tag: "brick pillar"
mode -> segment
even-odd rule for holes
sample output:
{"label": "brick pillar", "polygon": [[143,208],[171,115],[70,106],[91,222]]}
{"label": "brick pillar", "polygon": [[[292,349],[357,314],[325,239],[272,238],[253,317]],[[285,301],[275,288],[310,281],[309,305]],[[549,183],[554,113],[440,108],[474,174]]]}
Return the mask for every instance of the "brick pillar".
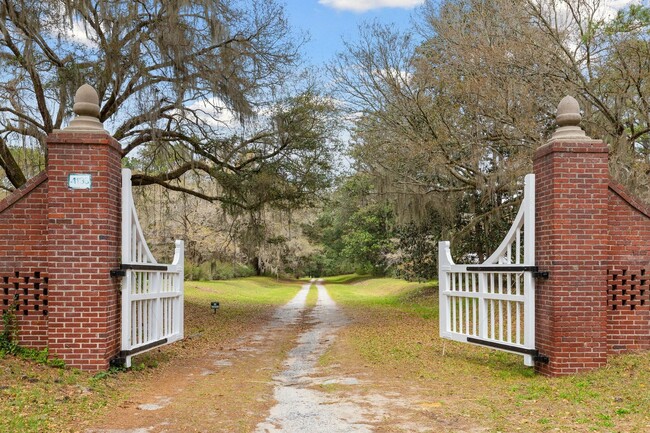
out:
{"label": "brick pillar", "polygon": [[119,267],[120,259],[121,201],[121,157],[119,143],[106,132],[98,119],[99,110],[97,93],[89,86],[83,85],[76,94],[74,110],[77,115],[68,128],[53,133],[47,138],[48,150],[49,207],[48,211],[49,285],[49,315],[48,346],[52,355],[63,359],[67,365],[89,371],[95,371],[108,368],[110,359],[120,351],[120,312],[119,281],[110,277],[110,270]]}
{"label": "brick pillar", "polygon": [[538,363],[535,370],[548,375],[565,375],[605,365],[607,358],[606,270],[608,235],[608,148],[602,141],[589,138],[579,126],[581,118],[577,101],[567,96],[558,105],[557,120],[559,127],[550,140],[536,151],[534,157],[534,172],[536,176],[536,252],[537,264],[541,271],[549,271],[550,279],[536,281],[536,344],[541,354],[549,356],[549,364]]}

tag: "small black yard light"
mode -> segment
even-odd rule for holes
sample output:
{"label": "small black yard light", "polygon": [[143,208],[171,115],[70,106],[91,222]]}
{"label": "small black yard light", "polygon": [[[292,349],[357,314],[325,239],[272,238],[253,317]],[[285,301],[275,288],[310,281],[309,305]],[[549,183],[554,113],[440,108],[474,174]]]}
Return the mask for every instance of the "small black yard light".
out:
{"label": "small black yard light", "polygon": [[220,303],[217,301],[212,301],[211,304],[211,308],[215,314],[220,307]]}

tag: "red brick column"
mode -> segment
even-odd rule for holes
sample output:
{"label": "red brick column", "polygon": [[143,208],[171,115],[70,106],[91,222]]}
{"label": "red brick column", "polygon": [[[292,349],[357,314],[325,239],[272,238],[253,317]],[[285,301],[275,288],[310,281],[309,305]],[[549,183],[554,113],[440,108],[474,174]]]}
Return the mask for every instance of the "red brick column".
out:
{"label": "red brick column", "polygon": [[558,130],[548,142],[537,150],[534,156],[534,172],[536,176],[536,257],[539,270],[550,272],[549,280],[536,280],[536,344],[541,354],[549,356],[549,364],[537,363],[536,370],[546,375],[566,375],[604,365],[607,360],[607,276],[605,271],[608,258],[608,148],[602,141],[590,139],[578,126],[580,121],[579,108],[574,98],[566,97],[558,107]]}
{"label": "red brick column", "polygon": [[[120,235],[121,157],[119,143],[104,131],[97,119],[92,117],[98,110],[96,93],[88,86],[82,86],[75,99],[75,112],[79,115],[68,128],[48,136],[48,170],[49,206],[48,210],[49,278],[49,317],[48,346],[52,355],[62,358],[69,366],[91,371],[106,369],[111,358],[119,352],[120,340],[120,312],[119,281],[110,277],[110,270],[120,266]],[[90,189],[74,189],[69,182],[71,174],[90,175],[91,182]],[[100,126],[94,127],[93,122]]]}

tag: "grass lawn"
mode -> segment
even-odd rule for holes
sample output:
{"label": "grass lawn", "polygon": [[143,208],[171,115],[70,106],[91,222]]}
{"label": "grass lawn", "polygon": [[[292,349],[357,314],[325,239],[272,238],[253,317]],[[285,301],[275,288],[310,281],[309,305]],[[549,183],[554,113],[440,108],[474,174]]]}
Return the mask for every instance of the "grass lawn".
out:
{"label": "grass lawn", "polygon": [[459,431],[476,427],[486,428],[491,432],[545,432],[549,431],[580,432],[650,432],[650,354],[631,354],[612,358],[608,366],[593,372],[562,378],[548,378],[535,375],[532,369],[524,366],[520,356],[466,344],[443,340],[438,337],[438,296],[436,283],[419,284],[387,279],[358,280],[347,278],[353,284],[326,283],[331,295],[353,320],[352,324],[340,332],[337,342],[323,358],[321,364],[351,370],[351,374],[367,374],[387,391],[407,393],[410,388],[421,400],[421,408],[431,420],[433,431]]}

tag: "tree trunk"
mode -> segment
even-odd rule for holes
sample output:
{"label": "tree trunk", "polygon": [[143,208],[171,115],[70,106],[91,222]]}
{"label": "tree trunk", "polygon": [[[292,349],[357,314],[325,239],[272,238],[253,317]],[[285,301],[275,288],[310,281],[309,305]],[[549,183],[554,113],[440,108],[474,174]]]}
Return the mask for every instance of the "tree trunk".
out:
{"label": "tree trunk", "polygon": [[259,257],[254,257],[251,262],[252,265],[256,276],[261,276],[262,274],[261,266]]}
{"label": "tree trunk", "polygon": [[18,188],[26,183],[26,179],[20,167],[11,153],[5,141],[0,138],[0,165],[4,170],[8,179],[15,188]]}

